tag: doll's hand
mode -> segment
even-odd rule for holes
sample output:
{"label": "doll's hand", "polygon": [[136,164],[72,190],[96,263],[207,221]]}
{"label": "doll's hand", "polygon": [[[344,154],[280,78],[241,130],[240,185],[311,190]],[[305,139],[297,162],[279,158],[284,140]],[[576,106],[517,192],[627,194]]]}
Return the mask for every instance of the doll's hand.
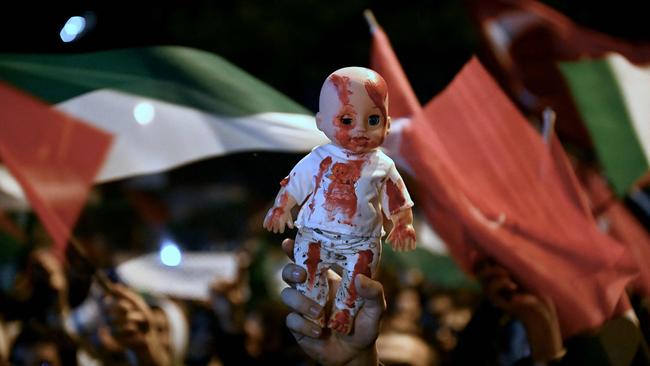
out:
{"label": "doll's hand", "polygon": [[275,233],[284,233],[286,225],[287,226],[292,229],[294,228],[293,219],[291,214],[291,210],[283,207],[272,207],[268,212],[265,218],[264,223],[264,228]]}
{"label": "doll's hand", "polygon": [[416,249],[416,240],[415,231],[412,224],[408,224],[404,225],[399,223],[394,226],[387,238],[394,251],[408,251]]}

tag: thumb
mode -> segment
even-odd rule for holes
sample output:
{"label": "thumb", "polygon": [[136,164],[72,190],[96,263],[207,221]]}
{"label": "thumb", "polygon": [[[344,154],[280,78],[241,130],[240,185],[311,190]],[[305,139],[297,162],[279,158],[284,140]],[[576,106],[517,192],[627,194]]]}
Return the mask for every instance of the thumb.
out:
{"label": "thumb", "polygon": [[364,305],[365,310],[374,312],[376,311],[378,316],[386,310],[386,302],[384,296],[384,290],[382,285],[380,282],[373,280],[362,274],[358,274],[355,279],[355,285],[358,295],[365,300]]}

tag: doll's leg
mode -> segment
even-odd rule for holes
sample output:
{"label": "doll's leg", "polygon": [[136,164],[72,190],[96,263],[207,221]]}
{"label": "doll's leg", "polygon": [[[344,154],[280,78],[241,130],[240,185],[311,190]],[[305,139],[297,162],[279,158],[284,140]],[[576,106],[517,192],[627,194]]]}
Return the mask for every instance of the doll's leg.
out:
{"label": "doll's leg", "polygon": [[[294,247],[294,253],[295,263],[305,269],[307,273],[307,280],[303,283],[297,284],[296,289],[300,292],[316,302],[321,306],[325,306],[329,290],[328,288],[327,273],[328,267],[321,259],[321,243],[317,241],[312,241],[298,234]],[[319,319],[309,319],[323,327],[325,326],[325,318],[323,314]]]}
{"label": "doll's leg", "polygon": [[341,283],[336,295],[334,312],[330,318],[328,326],[333,329],[343,334],[347,334],[351,332],[354,317],[362,304],[362,301],[358,298],[355,285],[355,275],[362,274],[370,278],[374,276],[379,261],[380,253],[379,245],[373,245],[354,253],[345,255],[346,259],[338,264],[343,268],[342,278]]}

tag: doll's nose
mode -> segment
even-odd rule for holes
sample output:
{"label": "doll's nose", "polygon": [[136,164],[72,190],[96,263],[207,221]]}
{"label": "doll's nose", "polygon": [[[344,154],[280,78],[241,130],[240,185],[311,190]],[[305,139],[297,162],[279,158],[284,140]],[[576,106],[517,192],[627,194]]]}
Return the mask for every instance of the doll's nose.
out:
{"label": "doll's nose", "polygon": [[359,123],[355,123],[354,131],[361,132],[365,132],[367,129],[367,122],[362,119],[357,122]]}

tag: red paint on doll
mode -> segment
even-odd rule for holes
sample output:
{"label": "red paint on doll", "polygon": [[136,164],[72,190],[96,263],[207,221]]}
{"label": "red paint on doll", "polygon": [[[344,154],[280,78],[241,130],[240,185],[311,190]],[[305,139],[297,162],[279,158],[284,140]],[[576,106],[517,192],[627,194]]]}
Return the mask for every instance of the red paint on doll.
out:
{"label": "red paint on doll", "polygon": [[348,87],[349,82],[350,78],[346,76],[341,76],[336,74],[332,74],[329,79],[332,84],[335,88],[342,106],[349,105],[349,96],[351,93]]}
{"label": "red paint on doll", "polygon": [[411,225],[409,230],[409,227],[403,220],[399,220],[391,233],[390,239],[394,242],[401,242],[403,243],[410,239],[415,242],[416,238],[415,233]]}
{"label": "red paint on doll", "polygon": [[285,207],[288,201],[288,193],[284,192],[280,197],[277,204],[273,209],[272,214],[270,219],[271,225],[271,227],[275,223],[281,218],[285,211]]}
{"label": "red paint on doll", "polygon": [[336,330],[341,330],[349,327],[351,323],[351,319],[350,314],[348,309],[344,309],[336,312],[330,321],[330,327]]}
{"label": "red paint on doll", "polygon": [[286,177],[280,181],[280,185],[283,187],[284,187],[289,183],[290,179],[290,177],[286,176],[288,177]]}
{"label": "red paint on doll", "polygon": [[320,164],[318,173],[315,177],[315,187],[311,197],[313,197],[308,207],[310,208],[310,218],[314,211],[315,199],[317,193],[320,188],[320,184],[325,173],[329,168],[332,163],[332,158],[329,156],[322,160]]}
{"label": "red paint on doll", "polygon": [[357,297],[356,287],[355,283],[357,274],[362,274],[371,279],[370,263],[371,264],[374,256],[371,250],[365,250],[359,252],[357,262],[355,265],[352,275],[352,280],[350,283],[349,292],[349,296],[345,303],[349,307],[353,307]]}
{"label": "red paint on doll", "polygon": [[344,223],[349,224],[356,213],[357,207],[357,198],[355,189],[355,185],[360,177],[363,164],[365,163],[365,160],[352,160],[346,163],[337,162],[333,165],[331,173],[329,177],[331,181],[325,194],[325,208],[329,213],[331,220],[336,212],[341,212],[348,218]]}
{"label": "red paint on doll", "polygon": [[307,260],[305,262],[307,268],[308,280],[308,288],[311,289],[313,288],[318,265],[320,261],[320,252],[321,246],[320,242],[310,242],[308,246],[307,256]]}
{"label": "red paint on doll", "polygon": [[396,184],[391,179],[387,179],[386,184],[386,192],[388,196],[389,206],[389,211],[391,215],[397,213],[402,208],[406,201],[400,188],[401,181]]}
{"label": "red paint on doll", "polygon": [[387,98],[387,86],[383,78],[374,78],[365,80],[364,85],[369,97],[370,97],[376,107],[380,109],[384,121],[388,120],[387,119],[387,108],[385,102]]}

